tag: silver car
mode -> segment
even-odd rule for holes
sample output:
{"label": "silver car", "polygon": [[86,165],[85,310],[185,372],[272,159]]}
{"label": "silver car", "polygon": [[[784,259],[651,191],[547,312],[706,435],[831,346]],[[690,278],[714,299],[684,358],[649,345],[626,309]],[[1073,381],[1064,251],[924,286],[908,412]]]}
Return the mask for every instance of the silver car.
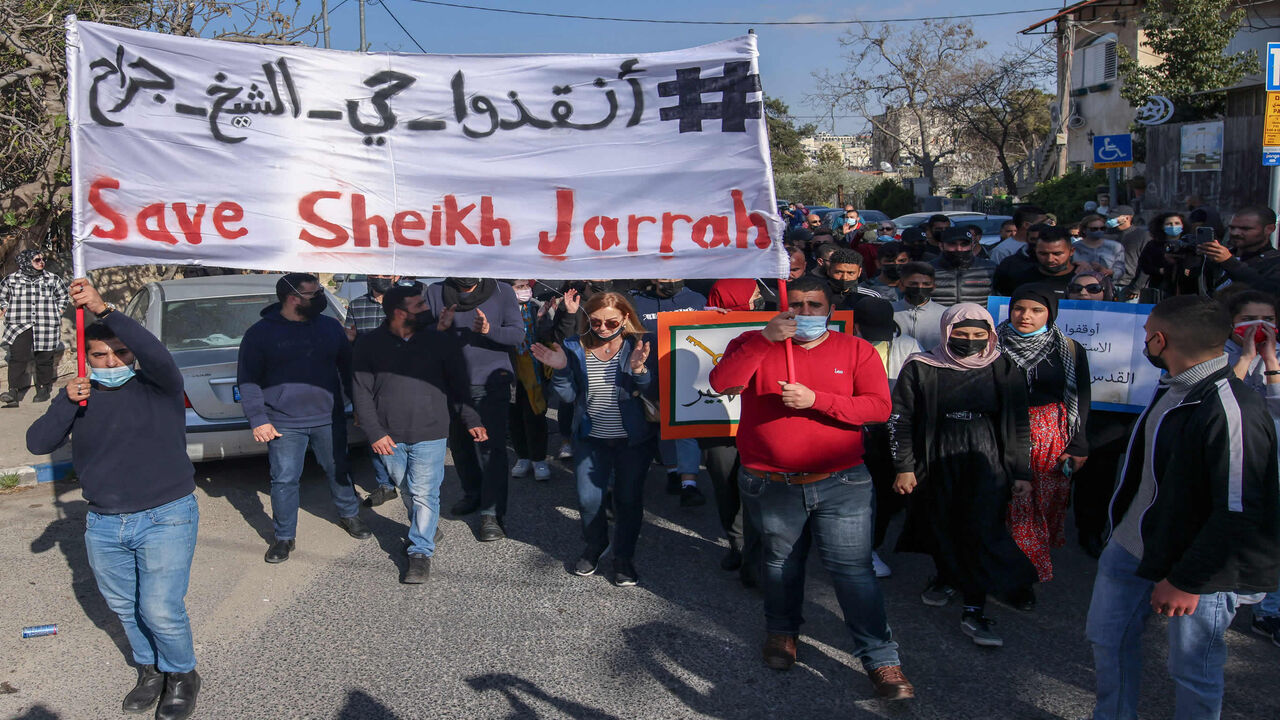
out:
{"label": "silver car", "polygon": [[[189,278],[149,283],[126,304],[124,312],[158,337],[169,350],[184,376],[186,408],[187,453],[196,462],[267,453],[267,444],[256,442],[242,410],[236,381],[239,344],[247,329],[259,319],[262,309],[278,301],[274,288],[281,274],[256,274]],[[329,303],[325,313],[343,323],[346,314],[334,295],[325,288]],[[349,442],[364,442],[363,435],[353,430],[349,419]]]}

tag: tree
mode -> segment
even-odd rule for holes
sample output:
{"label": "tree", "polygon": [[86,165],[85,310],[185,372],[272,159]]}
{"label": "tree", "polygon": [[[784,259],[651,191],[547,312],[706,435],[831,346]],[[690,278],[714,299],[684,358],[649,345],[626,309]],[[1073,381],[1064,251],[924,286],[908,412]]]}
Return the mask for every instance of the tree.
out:
{"label": "tree", "polygon": [[[0,113],[6,128],[0,172],[0,258],[6,258],[19,247],[43,243],[51,227],[58,223],[70,207],[70,175],[67,116],[64,101],[67,80],[63,17],[73,12],[81,19],[172,34],[277,43],[292,43],[315,36],[317,18],[299,20],[300,0],[0,0]],[[46,251],[63,252],[67,247],[44,247]]]}
{"label": "tree", "polygon": [[956,126],[942,120],[950,89],[950,78],[986,43],[975,36],[971,23],[930,20],[917,24],[906,36],[889,24],[872,25],[861,23],[847,32],[839,41],[845,52],[846,69],[839,73],[823,72],[815,75],[819,88],[815,100],[828,107],[833,115],[836,108],[850,106],[869,121],[875,130],[887,136],[918,165],[931,186],[935,185],[935,170],[944,158],[956,152],[959,138]]}
{"label": "tree", "polygon": [[1018,187],[1013,165],[1031,156],[1050,131],[1049,104],[1053,97],[1039,88],[1039,82],[1050,75],[1055,68],[1053,59],[1043,56],[1041,48],[1014,50],[993,61],[978,59],[952,75],[952,88],[943,100],[946,114],[968,135],[977,139],[992,150],[1003,174],[1006,190],[1011,194],[1018,194]]}
{"label": "tree", "polygon": [[817,151],[817,162],[819,166],[829,166],[842,169],[845,167],[844,159],[844,155],[840,147],[830,143],[820,145]]}
{"label": "tree", "polygon": [[806,154],[800,143],[801,138],[813,135],[817,129],[812,123],[797,127],[790,115],[789,107],[779,99],[765,96],[764,107],[772,164],[773,173],[800,173],[806,168]]}
{"label": "tree", "polygon": [[1122,45],[1117,48],[1120,59],[1119,73],[1123,81],[1120,94],[1136,106],[1142,106],[1152,94],[1170,98],[1184,120],[1212,118],[1219,115],[1225,107],[1225,93],[1196,94],[1204,90],[1228,87],[1250,73],[1259,71],[1258,56],[1253,50],[1226,55],[1224,51],[1239,29],[1246,12],[1235,0],[1151,0],[1143,7],[1140,22],[1145,34],[1145,43],[1161,60],[1155,65],[1141,67]]}
{"label": "tree", "polygon": [[897,181],[886,178],[877,184],[865,197],[865,208],[882,211],[891,218],[910,213],[915,211],[915,196]]}

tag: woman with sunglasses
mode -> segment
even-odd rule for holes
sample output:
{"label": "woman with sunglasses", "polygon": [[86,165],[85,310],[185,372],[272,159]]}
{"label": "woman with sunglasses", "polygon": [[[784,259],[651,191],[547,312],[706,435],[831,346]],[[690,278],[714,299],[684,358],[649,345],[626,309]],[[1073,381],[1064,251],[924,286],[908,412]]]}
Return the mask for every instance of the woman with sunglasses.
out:
{"label": "woman with sunglasses", "polygon": [[35,364],[35,389],[34,402],[48,402],[56,375],[54,362],[61,331],[61,315],[70,301],[67,282],[60,277],[46,270],[45,254],[29,248],[19,253],[17,259],[18,270],[0,281],[0,318],[4,323],[4,332],[0,336],[0,344],[9,346],[8,390],[0,395],[0,407],[17,408],[30,384],[29,364]]}
{"label": "woman with sunglasses", "polygon": [[921,594],[923,604],[944,608],[959,594],[963,603],[961,629],[978,646],[999,647],[1003,644],[984,612],[987,594],[1002,595],[1035,582],[1037,571],[1009,534],[1005,521],[1011,493],[1018,496],[1031,492],[1027,391],[1022,372],[998,350],[991,314],[978,304],[960,303],[946,310],[941,321],[941,342],[931,350],[909,356],[892,391],[893,411],[889,421],[896,493],[910,495],[907,518],[896,551],[931,554],[937,574]]}
{"label": "woman with sunglasses", "polygon": [[1091,270],[1077,273],[1070,281],[1067,287],[1067,299],[1078,300],[1112,301],[1116,298],[1111,278],[1098,271]]}
{"label": "woman with sunglasses", "polygon": [[[637,585],[638,578],[632,559],[643,519],[643,484],[654,451],[655,425],[647,420],[643,397],[656,401],[657,389],[649,368],[650,344],[642,341],[645,332],[631,303],[620,293],[606,292],[594,295],[582,306],[587,319],[578,336],[564,339],[563,347],[537,344],[530,347],[535,359],[554,370],[552,384],[564,404],[573,406],[572,434],[578,497],[585,547],[572,572],[583,577],[594,574],[605,551],[612,546],[614,561],[614,583],[621,587]],[[607,494],[613,497],[615,524],[612,544],[603,502]]]}
{"label": "woman with sunglasses", "polygon": [[[1031,433],[1031,493],[1013,497],[1009,512],[1008,524],[1015,541],[1036,567],[1040,583],[1054,578],[1050,550],[1065,545],[1065,517],[1071,494],[1070,476],[1084,464],[1089,451],[1085,430],[1091,396],[1091,382],[1087,354],[1080,344],[1067,336],[1055,325],[1058,308],[1057,295],[1051,287],[1033,284],[1021,287],[1011,296],[1009,318],[996,328],[1003,354],[1024,373],[1027,384]],[[1020,610],[1033,610],[1037,601],[1030,585],[1015,590],[1006,600]]]}

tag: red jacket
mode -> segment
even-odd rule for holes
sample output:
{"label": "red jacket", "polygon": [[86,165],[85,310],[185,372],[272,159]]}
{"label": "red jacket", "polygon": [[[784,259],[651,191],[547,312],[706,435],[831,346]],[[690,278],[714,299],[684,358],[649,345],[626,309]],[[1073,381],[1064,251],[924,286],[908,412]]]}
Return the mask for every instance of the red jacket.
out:
{"label": "red jacket", "polygon": [[781,403],[781,382],[787,379],[784,343],[772,343],[758,331],[747,332],[732,341],[710,375],[711,386],[719,393],[741,386],[741,415],[736,439],[743,467],[774,472],[837,472],[863,463],[862,424],[887,422],[892,406],[885,369],[876,351],[866,340],[831,331],[819,345],[806,350],[793,340],[796,381],[816,393],[815,405],[805,410],[793,410]]}

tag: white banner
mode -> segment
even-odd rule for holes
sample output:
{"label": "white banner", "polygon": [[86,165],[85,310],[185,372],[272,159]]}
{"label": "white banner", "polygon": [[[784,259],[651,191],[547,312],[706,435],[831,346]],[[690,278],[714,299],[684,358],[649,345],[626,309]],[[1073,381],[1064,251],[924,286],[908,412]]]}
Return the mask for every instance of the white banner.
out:
{"label": "white banner", "polygon": [[643,54],[447,56],[330,51],[306,47],[253,45],[148,33],[74,20],[67,24],[75,238],[87,269],[129,264],[176,263],[261,269],[447,276],[566,278],[635,278],[784,277],[787,270],[773,190],[754,35],[686,50]]}
{"label": "white banner", "polygon": [[[1143,356],[1144,325],[1153,305],[1079,300],[1061,300],[1056,324],[1064,334],[1080,343],[1087,352],[1091,377],[1091,407],[1096,409],[1139,413],[1144,409],[1154,394],[1161,373]],[[998,323],[1008,318],[1009,297],[991,297],[988,308]]]}

